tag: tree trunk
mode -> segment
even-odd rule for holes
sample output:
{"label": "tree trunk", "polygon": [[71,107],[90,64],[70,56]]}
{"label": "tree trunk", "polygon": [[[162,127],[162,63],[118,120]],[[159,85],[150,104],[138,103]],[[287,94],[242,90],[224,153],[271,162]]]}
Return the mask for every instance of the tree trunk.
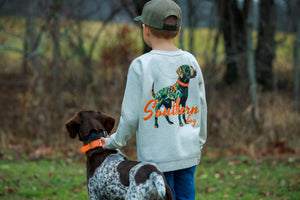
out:
{"label": "tree trunk", "polygon": [[26,16],[26,27],[24,43],[24,51],[23,66],[23,70],[22,68],[23,74],[26,74],[28,71],[28,62],[30,53],[32,49],[33,43],[34,42],[30,39],[33,38],[35,34],[34,15],[34,0],[27,0],[26,3],[27,8],[26,11],[27,11]]}
{"label": "tree trunk", "polygon": [[[149,1],[151,0],[134,0],[134,3],[137,15],[140,16],[142,13],[143,8],[145,4]],[[144,41],[143,39],[144,47],[143,52],[143,53],[147,53],[147,52],[151,51],[151,47],[148,46]],[[143,38],[143,36],[141,37]]]}
{"label": "tree trunk", "polygon": [[[185,49],[184,46],[184,40],[183,42],[184,36],[184,30],[182,25],[181,24],[181,28],[179,36],[179,48],[183,50]],[[180,7],[179,2],[178,0],[173,0],[179,5]]]}
{"label": "tree trunk", "polygon": [[296,1],[293,1],[294,5],[292,6],[294,11],[293,10],[294,25],[296,29],[296,35],[294,45],[294,67],[293,65],[294,71],[294,109],[299,112],[299,57],[300,39],[300,17],[299,10],[298,10],[300,7],[300,0]]}
{"label": "tree trunk", "polygon": [[194,37],[196,17],[195,7],[192,0],[188,0],[187,2],[188,12],[188,22],[189,32],[188,37],[189,47],[189,51],[192,53],[194,53]]}
{"label": "tree trunk", "polygon": [[41,72],[39,64],[39,59],[38,55],[32,55],[34,51],[38,45],[37,44],[36,28],[34,16],[34,12],[36,8],[36,0],[27,0],[26,3],[27,3],[26,24],[26,28],[24,44],[24,49],[23,68],[23,73],[27,74],[28,70],[28,61],[30,60],[32,61],[32,65],[36,73],[40,76]]}
{"label": "tree trunk", "polygon": [[239,9],[237,4],[237,0],[229,0],[225,1],[217,0],[218,10],[219,10],[220,22],[221,26],[220,27],[223,33],[224,40],[225,44],[226,60],[226,71],[224,77],[224,82],[227,84],[233,84],[239,80],[239,67],[244,68],[245,66],[244,60],[245,60],[246,45],[245,20],[243,15],[243,11]]}
{"label": "tree trunk", "polygon": [[298,20],[297,30],[296,37],[296,41],[294,45],[294,92],[295,106],[295,110],[298,111],[299,111],[299,55],[300,37],[300,20]]}
{"label": "tree trunk", "polygon": [[61,0],[55,0],[54,2],[54,6],[56,9],[54,12],[54,18],[52,34],[53,42],[53,56],[52,77],[52,95],[53,101],[58,107],[60,110],[62,107],[61,91],[62,89],[62,75],[60,67],[60,21],[59,12],[61,5]]}
{"label": "tree trunk", "polygon": [[255,64],[253,46],[252,34],[253,28],[253,0],[245,0],[249,5],[249,10],[247,20],[247,65],[248,73],[250,84],[250,93],[252,101],[253,106],[253,110],[252,111],[254,120],[257,121],[259,116],[258,115],[258,96],[256,80],[255,71]]}
{"label": "tree trunk", "polygon": [[255,54],[256,68],[257,82],[261,85],[263,90],[271,90],[273,86],[273,80],[272,63],[275,56],[275,40],[274,40],[276,24],[276,6],[274,0],[261,0],[259,6],[259,23],[258,38],[258,42]]}
{"label": "tree trunk", "polygon": [[28,73],[29,61],[31,61],[31,65],[33,68],[34,75],[34,79],[37,81],[36,84],[36,90],[39,94],[44,90],[44,86],[41,67],[40,64],[40,60],[38,52],[38,48],[40,43],[40,36],[37,36],[34,12],[37,6],[37,1],[35,0],[27,0],[26,3],[27,8],[26,19],[26,29],[24,43],[24,48],[23,67],[22,71],[23,75]]}

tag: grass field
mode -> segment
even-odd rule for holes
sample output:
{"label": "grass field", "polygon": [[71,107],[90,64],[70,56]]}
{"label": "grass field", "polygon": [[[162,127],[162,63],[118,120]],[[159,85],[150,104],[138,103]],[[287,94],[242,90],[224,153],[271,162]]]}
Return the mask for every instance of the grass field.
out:
{"label": "grass field", "polygon": [[[300,199],[300,159],[292,157],[286,156],[274,158],[270,157],[262,159],[252,160],[246,157],[227,157],[220,159],[216,159],[207,157],[203,157],[202,162],[197,168],[196,175],[196,199],[214,200],[225,199],[233,200],[238,199],[252,200],[256,199],[283,200],[293,200]],[[22,160],[18,161],[5,158],[0,161],[0,199],[57,199],[61,200],[66,199],[88,199],[86,187],[86,182],[85,163],[68,159],[38,159],[35,161],[30,161]]]}

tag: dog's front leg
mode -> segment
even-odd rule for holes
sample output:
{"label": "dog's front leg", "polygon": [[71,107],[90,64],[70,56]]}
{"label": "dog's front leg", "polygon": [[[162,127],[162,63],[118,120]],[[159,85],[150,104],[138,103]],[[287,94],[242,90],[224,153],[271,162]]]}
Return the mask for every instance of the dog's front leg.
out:
{"label": "dog's front leg", "polygon": [[157,128],[158,128],[158,119],[155,115],[155,123],[154,127]]}
{"label": "dog's front leg", "polygon": [[[178,120],[179,120],[179,124],[180,126],[183,126],[183,124],[181,120],[181,114],[178,114]],[[184,118],[185,118],[185,115],[183,114]],[[184,120],[185,120],[185,119]]]}
{"label": "dog's front leg", "polygon": [[[172,102],[173,101],[166,99],[168,100],[165,100],[163,104],[166,110],[171,110]],[[166,112],[165,115],[165,117],[168,123],[171,124],[175,124],[169,119],[168,112]]]}
{"label": "dog's front leg", "polygon": [[[186,115],[185,115],[186,111],[183,113],[183,119],[185,124],[188,124],[186,119]],[[182,107],[184,107],[185,108],[185,102],[182,104]],[[185,109],[186,110],[186,109]]]}
{"label": "dog's front leg", "polygon": [[187,124],[189,123],[187,122],[185,112],[183,115],[183,119],[186,125]]}
{"label": "dog's front leg", "polygon": [[181,116],[182,116],[183,119],[185,124],[189,124],[187,122],[185,113],[186,113],[186,100],[188,99],[183,96],[180,100],[179,106],[181,106],[181,108],[185,108],[184,110],[185,110],[183,114],[181,115],[181,112],[179,112],[178,117],[179,121],[179,125],[182,126],[183,126],[183,124],[181,120]]}

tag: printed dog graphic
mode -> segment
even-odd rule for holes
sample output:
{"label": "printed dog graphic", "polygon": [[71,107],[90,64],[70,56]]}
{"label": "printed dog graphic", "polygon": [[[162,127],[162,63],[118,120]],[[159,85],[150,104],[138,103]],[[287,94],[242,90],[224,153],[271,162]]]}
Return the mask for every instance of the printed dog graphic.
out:
{"label": "printed dog graphic", "polygon": [[99,137],[106,137],[111,131],[116,120],[111,116],[99,111],[80,111],[72,118],[66,122],[66,128],[71,138],[75,138],[78,134],[79,140],[83,142],[82,152],[85,152],[87,157],[86,167],[87,175],[88,193],[91,200],[118,200],[122,199],[129,200],[138,200],[142,199],[147,200],[172,200],[173,198],[172,192],[165,180],[163,173],[158,170],[155,164],[127,160],[126,156],[118,150],[106,150],[102,148],[103,142]]}
{"label": "printed dog graphic", "polygon": [[[155,107],[155,112],[160,109],[163,104],[166,109],[171,109],[172,103],[173,102],[179,102],[179,106],[185,107],[188,96],[188,88],[189,82],[191,78],[195,78],[197,74],[196,70],[191,66],[189,65],[181,65],[176,71],[179,77],[178,76],[177,82],[173,85],[164,88],[159,90],[158,92],[154,93],[154,84],[153,82],[152,89],[152,96],[156,99],[157,103]],[[183,124],[181,120],[181,115],[180,112],[178,115],[179,125],[183,127]],[[170,120],[168,115],[164,115],[169,124],[173,124],[174,123]],[[155,117],[155,123],[154,127],[158,129],[158,120],[156,115]],[[185,123],[186,124],[187,124],[186,119],[185,112],[183,115],[183,119]]]}

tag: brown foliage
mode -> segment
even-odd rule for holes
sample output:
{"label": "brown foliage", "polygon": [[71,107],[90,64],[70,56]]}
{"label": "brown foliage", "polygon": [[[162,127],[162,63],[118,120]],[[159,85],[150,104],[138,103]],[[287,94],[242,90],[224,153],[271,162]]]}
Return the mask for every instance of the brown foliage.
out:
{"label": "brown foliage", "polygon": [[248,155],[254,157],[258,155],[268,155],[292,153],[292,154],[299,150],[299,144],[297,141],[297,135],[299,135],[298,124],[300,124],[300,114],[293,110],[293,100],[283,93],[275,95],[271,93],[262,93],[260,97],[260,113],[259,120],[256,122],[252,120],[252,107],[246,91],[242,91],[236,87],[231,87],[214,92],[208,99],[208,146],[212,147],[216,146],[221,147],[221,151],[226,154],[232,155],[241,154]]}
{"label": "brown foliage", "polygon": [[[92,83],[88,85],[82,84],[84,67],[73,65],[76,61],[68,60],[63,60],[64,64],[61,69],[64,77],[64,83],[61,95],[63,103],[63,109],[58,109],[51,96],[51,74],[47,71],[43,72],[44,87],[41,91],[36,84],[40,77],[29,73],[27,76],[12,74],[0,74],[1,85],[0,112],[1,123],[0,136],[0,147],[15,151],[9,145],[16,145],[21,144],[25,152],[30,152],[32,159],[47,156],[59,149],[64,155],[74,154],[80,147],[78,143],[69,139],[64,127],[64,122],[80,110],[101,110],[112,115],[119,120],[121,104],[125,87],[127,72],[131,60],[138,55],[133,47],[135,45],[130,26],[126,25],[119,28],[117,36],[119,41],[105,45],[97,61],[92,61],[93,77]],[[260,117],[258,122],[253,121],[251,112],[252,108],[248,91],[239,86],[234,86],[225,88],[219,88],[207,94],[208,112],[208,141],[204,149],[205,155],[217,157],[221,154],[229,155],[244,154],[252,156],[261,155],[268,155],[286,153],[294,153],[299,151],[299,134],[300,114],[293,111],[293,101],[287,92],[281,91],[277,94],[271,93],[261,93],[260,100]],[[131,156],[136,157],[135,142],[134,137],[123,151]],[[207,75],[204,68],[204,77],[208,84]],[[52,62],[47,63],[50,67]]]}

